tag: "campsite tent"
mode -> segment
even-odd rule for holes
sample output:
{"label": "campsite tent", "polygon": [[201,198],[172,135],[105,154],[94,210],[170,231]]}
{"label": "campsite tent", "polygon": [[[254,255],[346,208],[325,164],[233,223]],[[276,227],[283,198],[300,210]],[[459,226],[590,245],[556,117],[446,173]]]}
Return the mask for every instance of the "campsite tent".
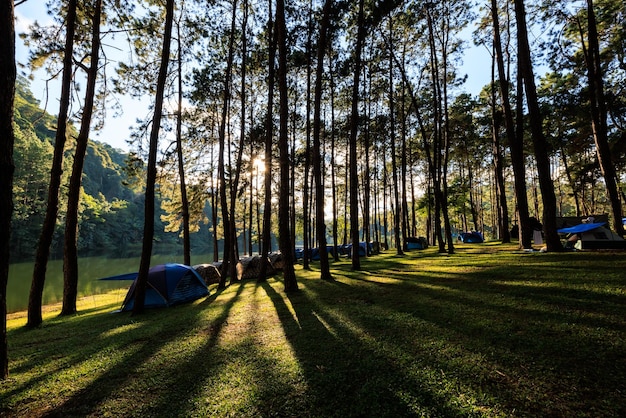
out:
{"label": "campsite tent", "polygon": [[[145,308],[170,306],[192,301],[207,295],[208,291],[207,287],[203,280],[193,268],[185,265],[172,263],[154,266],[150,269],[148,275],[148,280],[145,297]],[[132,310],[134,305],[135,291],[138,272],[105,278],[100,280],[134,280],[121,307],[121,311],[128,311]]]}
{"label": "campsite tent", "polygon": [[576,234],[574,248],[581,250],[584,249],[626,249],[626,241],[616,234],[604,226],[606,222],[591,222],[589,223],[584,223],[571,227],[559,229],[558,233],[563,234],[567,234],[570,238]]}
{"label": "campsite tent", "polygon": [[[319,248],[313,248],[310,250],[311,256],[311,260],[314,261],[319,261],[320,259],[320,252]],[[326,247],[326,251],[329,258],[334,256],[334,252],[337,251],[335,247],[331,245],[327,245]]]}
{"label": "campsite tent", "polygon": [[407,237],[405,240],[405,248],[408,250],[422,250],[428,248],[428,244],[427,240],[423,237]]}
{"label": "campsite tent", "polygon": [[466,243],[483,243],[483,239],[482,235],[478,232],[474,231],[470,232],[464,232],[459,234],[458,238],[461,242]]}

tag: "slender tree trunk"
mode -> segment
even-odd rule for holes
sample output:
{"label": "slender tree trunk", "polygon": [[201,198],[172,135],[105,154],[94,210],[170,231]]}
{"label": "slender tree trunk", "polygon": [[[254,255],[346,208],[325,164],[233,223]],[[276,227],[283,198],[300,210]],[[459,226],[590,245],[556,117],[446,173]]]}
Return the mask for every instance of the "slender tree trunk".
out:
{"label": "slender tree trunk", "polygon": [[[331,177],[332,199],[332,218],[333,252],[334,260],[339,261],[338,242],[338,230],[337,207],[337,194],[336,171],[335,157],[336,147],[335,118],[335,104],[334,99],[335,95],[334,72],[331,61],[330,77],[331,123]],[[331,55],[331,59],[332,61],[332,53]]]}
{"label": "slender tree trunk", "polygon": [[426,13],[429,31],[428,35],[429,39],[431,74],[432,87],[433,123],[432,156],[424,128],[423,133],[425,148],[430,168],[433,185],[433,193],[435,201],[434,210],[434,233],[437,239],[440,254],[446,252],[445,245],[441,229],[441,214],[442,214],[445,196],[442,186],[443,168],[443,145],[442,110],[440,81],[439,76],[439,67],[434,36],[434,27],[430,10],[428,9]]}
{"label": "slender tree trunk", "polygon": [[312,33],[313,29],[312,20],[313,15],[312,4],[311,0],[309,2],[309,13],[307,27],[306,56],[306,110],[305,133],[306,139],[304,153],[304,176],[302,192],[303,206],[302,204],[303,216],[302,230],[303,232],[303,269],[310,270],[310,249],[309,234],[310,230],[309,191],[309,174],[311,166],[311,117],[311,84],[312,62]]}
{"label": "slender tree trunk", "polygon": [[63,64],[63,72],[61,89],[60,104],[52,165],[45,218],[37,246],[33,275],[29,298],[27,327],[38,327],[42,322],[42,299],[48,260],[57,218],[59,202],[59,194],[62,172],[63,155],[66,139],[66,134],[70,101],[70,92],[73,71],[72,66],[74,37],[77,7],[77,0],[70,0],[67,8],[68,12],[66,20],[66,35]]}
{"label": "slender tree trunk", "polygon": [[479,225],[479,219],[477,206],[476,201],[475,191],[474,190],[476,186],[474,180],[474,171],[471,166],[469,161],[468,170],[469,194],[470,206],[470,210],[472,221],[473,226],[476,231],[480,230]]}
{"label": "slender tree trunk", "polygon": [[355,60],[353,77],[352,106],[351,114],[349,143],[350,163],[350,225],[352,244],[352,270],[360,270],[359,243],[359,237],[358,180],[357,138],[359,126],[359,113],[358,109],[359,99],[359,91],[361,68],[361,56],[365,35],[364,0],[359,0],[357,24],[357,36],[355,48]]}
{"label": "slender tree trunk", "polygon": [[[408,237],[409,229],[409,214],[407,198],[407,156],[408,152],[407,145],[407,124],[406,95],[406,87],[403,79],[402,83],[401,100],[402,100],[401,113],[402,120],[401,127],[402,131],[401,136],[401,200],[402,226],[401,230],[403,238],[403,250],[407,250],[406,238]],[[403,46],[402,67],[405,68],[406,46],[406,42]]]}
{"label": "slender tree trunk", "polygon": [[[236,209],[237,193],[239,189],[239,184],[245,144],[245,123],[246,77],[246,63],[247,45],[246,36],[248,13],[247,1],[244,0],[243,4],[244,14],[242,26],[242,56],[241,79],[241,114],[240,137],[235,166],[234,171],[234,178],[230,187],[230,231],[231,237],[230,262],[230,283],[236,282],[236,265],[239,260],[237,237],[237,228],[235,220],[237,217]],[[233,11],[233,24],[235,21],[236,13],[236,2]]]}
{"label": "slender tree trunk", "polygon": [[[509,81],[505,71],[504,60],[501,41],[497,0],[492,0],[491,2],[494,39],[494,46],[496,54],[496,61],[498,70],[499,84],[504,117],[506,135],[509,145],[511,156],[511,163],[514,175],[514,187],[517,200],[517,207],[519,222],[519,239],[520,247],[525,248],[531,248],[530,238],[528,232],[529,215],[526,188],[523,143],[523,135],[518,137],[515,132],[515,126],[509,94]],[[518,122],[523,127],[523,120],[519,119]]]}
{"label": "slender tree trunk", "polygon": [[[387,165],[385,164],[386,158],[383,158],[383,163],[382,165],[383,169],[382,190],[383,198],[382,196],[383,206],[382,214],[383,220],[383,226],[384,246],[389,249],[389,241],[388,234],[389,230],[388,225],[387,197],[388,174]],[[386,153],[383,151],[383,155]]]}
{"label": "slender tree trunk", "polygon": [[[393,85],[393,59],[390,51],[389,58],[389,136],[391,159],[391,179],[393,183],[393,205],[395,209],[393,217],[393,232],[396,248],[396,255],[403,255],[402,247],[402,236],[400,232],[400,217],[401,213],[400,206],[400,200],[398,188],[398,173],[396,149],[395,105]],[[391,18],[389,18],[389,43],[390,48],[394,48],[393,37],[393,23]]]}
{"label": "slender tree trunk", "polygon": [[[530,210],[527,191],[526,180],[526,160],[524,156],[524,117],[523,80],[519,69],[517,73],[516,104],[516,117],[515,140],[511,145],[512,164],[514,168],[515,176],[515,186],[518,209],[519,225],[519,240],[520,244],[523,249],[532,249],[532,236],[533,232],[530,223]],[[513,154],[517,152],[520,159]],[[520,168],[515,166],[520,164]],[[521,170],[518,175],[517,170]],[[523,190],[521,187],[523,183]]]}
{"label": "slender tree trunk", "polygon": [[272,159],[273,137],[273,120],[275,69],[275,57],[277,45],[277,40],[274,31],[274,27],[272,9],[272,0],[268,0],[268,17],[267,30],[268,52],[268,105],[265,123],[265,141],[264,162],[265,166],[264,189],[264,209],[263,218],[261,266],[260,273],[257,281],[261,282],[266,280],[267,273],[269,269],[268,257],[271,245],[271,214],[272,212],[271,199]]}
{"label": "slender tree trunk", "polygon": [[213,227],[213,261],[218,263],[219,259],[219,242],[217,233],[218,213],[218,192],[216,188],[215,177],[214,155],[214,151],[215,147],[211,146],[211,154],[210,158],[211,164],[210,172],[211,180],[211,189],[212,191],[210,199],[211,199],[211,220]]}
{"label": "slender tree trunk", "polygon": [[[373,210],[373,216],[374,240],[377,244],[379,252],[383,250],[381,247],[380,226],[380,182],[379,174],[380,170],[379,163],[378,152],[374,152],[374,158],[373,162],[374,170],[374,188],[373,195],[374,193]],[[374,151],[378,150],[375,146]]]}
{"label": "slender tree trunk", "polygon": [[252,159],[253,153],[252,141],[250,141],[250,160],[251,164],[250,169],[249,195],[249,219],[248,217],[249,229],[248,252],[251,257],[253,253],[253,242],[252,238],[253,234],[254,210],[254,193],[253,178],[258,179],[258,168],[256,168],[256,178],[255,173],[254,160]]}
{"label": "slender tree trunk", "polygon": [[276,5],[276,18],[277,40],[279,55],[278,79],[280,103],[280,122],[279,143],[280,165],[280,188],[278,217],[279,221],[279,242],[284,264],[283,269],[285,292],[293,292],[298,290],[298,285],[295,273],[293,257],[294,250],[289,225],[289,160],[288,137],[288,118],[289,114],[287,76],[287,38],[285,17],[284,0],[277,0]]}
{"label": "slender tree trunk", "polygon": [[[495,180],[498,199],[498,222],[499,230],[498,236],[503,243],[510,243],[510,231],[508,227],[509,221],[504,174],[504,165],[500,142],[500,129],[503,114],[496,109],[497,94],[494,87],[492,90],[492,150],[494,162]],[[494,70],[492,65],[492,79],[495,78]],[[498,55],[496,53],[494,57]]]}
{"label": "slender tree trunk", "polygon": [[185,174],[185,166],[182,148],[182,102],[183,98],[182,85],[182,39],[180,29],[181,23],[179,19],[177,26],[178,57],[177,64],[178,100],[177,118],[176,125],[176,134],[178,169],[180,182],[181,202],[181,211],[183,227],[183,252],[185,265],[191,265],[190,223],[189,203],[187,193]]}
{"label": "slender tree trunk", "polygon": [[262,235],[261,220],[260,211],[259,192],[260,188],[259,183],[259,169],[257,168],[256,184],[255,199],[255,214],[256,218],[257,250],[259,256],[262,252],[261,233]]}
{"label": "slender tree trunk", "polygon": [[550,163],[547,142],[542,129],[542,117],[538,102],[526,25],[526,16],[523,0],[514,0],[518,32],[518,54],[519,70],[523,78],[530,119],[530,126],[539,179],[543,205],[543,226],[547,251],[562,251],[562,246],[557,232],[556,217],[556,198],[551,177]]}
{"label": "slender tree trunk", "polygon": [[414,174],[414,170],[411,166],[410,176],[410,180],[411,202],[411,236],[417,237],[417,230],[416,209],[416,196],[415,191]]}
{"label": "slender tree trunk", "polygon": [[395,110],[393,69],[393,53],[390,51],[394,49],[393,34],[393,24],[391,16],[389,22],[390,55],[389,56],[389,100],[390,122],[390,147],[392,172],[393,192],[393,203],[395,208],[394,215],[394,236],[397,255],[404,255],[403,249],[400,222],[401,210],[399,202],[399,194],[397,168],[397,163],[395,129]]}
{"label": "slender tree trunk", "polygon": [[613,219],[613,226],[617,234],[624,237],[624,232],[620,197],[617,184],[617,174],[611,158],[611,151],[608,140],[607,113],[604,91],[600,51],[595,14],[592,0],[587,0],[588,36],[588,50],[585,54],[588,72],[590,104],[592,119],[592,128],[598,161],[603,175],[608,196],[611,204]]}
{"label": "slender tree trunk", "polygon": [[442,191],[443,195],[441,200],[441,204],[444,221],[444,227],[449,255],[454,253],[454,242],[452,238],[452,230],[449,212],[448,197],[448,170],[450,150],[450,140],[451,136],[450,131],[448,98],[448,47],[447,49],[450,26],[449,21],[450,16],[446,15],[445,32],[444,31],[445,41],[442,46],[442,54],[443,66],[440,99],[439,100],[443,107],[442,115],[443,117],[443,161],[440,167],[442,170]]}
{"label": "slender tree trunk", "polygon": [[89,141],[89,135],[92,117],[99,60],[100,44],[100,27],[102,0],[95,0],[92,21],[92,44],[90,56],[91,65],[87,72],[87,84],[79,134],[76,140],[76,147],[69,187],[64,240],[64,261],[63,265],[64,275],[63,301],[61,315],[69,315],[76,313],[76,302],[78,291],[78,253],[77,249],[78,229],[78,218],[80,199],[81,182],[85,157]]}
{"label": "slender tree trunk", "polygon": [[344,190],[343,200],[343,213],[344,217],[343,234],[343,238],[342,242],[344,246],[348,244],[348,211],[349,189],[349,150],[346,150],[346,155],[344,169],[344,185],[343,192]]}
{"label": "slender tree trunk", "polygon": [[[371,224],[370,217],[371,211],[370,207],[371,195],[370,148],[371,144],[370,137],[371,111],[371,104],[372,100],[368,97],[367,104],[367,121],[364,134],[364,154],[363,187],[363,192],[364,196],[363,201],[363,231],[364,241],[368,247],[370,241],[370,236]],[[367,81],[364,75],[364,88],[368,85],[367,87],[371,93],[371,86],[372,78],[370,77]],[[368,251],[365,252],[366,256],[368,255]]]}
{"label": "slender tree trunk", "polygon": [[151,258],[153,237],[154,237],[155,191],[155,187],[157,171],[156,164],[158,148],[158,140],[161,121],[164,94],[169,62],[171,37],[172,33],[174,8],[174,0],[166,0],[166,16],[160,67],[157,82],[153,121],[150,135],[146,185],[144,231],[142,251],[139,270],[136,284],[133,311],[133,315],[142,313],[144,309],[145,297]]}
{"label": "slender tree trunk", "polygon": [[7,312],[6,299],[10,257],[10,245],[11,223],[13,208],[13,179],[15,168],[13,158],[14,141],[13,118],[13,107],[15,94],[16,68],[15,54],[14,5],[13,0],[0,3],[0,39],[4,40],[0,44],[0,230],[4,231],[0,237],[0,380],[5,380],[8,376],[8,352],[6,318]]}
{"label": "slender tree trunk", "polygon": [[233,236],[230,213],[228,207],[228,202],[229,198],[227,192],[230,188],[226,181],[225,168],[226,126],[231,95],[231,88],[232,70],[234,55],[234,43],[236,23],[236,17],[237,1],[235,0],[232,5],[232,12],[228,51],[227,64],[224,79],[223,102],[220,125],[218,134],[219,140],[218,165],[218,178],[220,190],[220,199],[224,237],[222,275],[217,288],[225,288],[226,284],[226,276],[229,275],[231,282],[236,278],[235,260],[232,257],[234,244],[232,238]]}
{"label": "slender tree trunk", "polygon": [[324,57],[326,50],[329,23],[330,19],[330,11],[332,7],[333,0],[326,0],[323,10],[322,15],[319,32],[320,32],[317,47],[317,64],[314,97],[313,142],[313,174],[315,181],[316,209],[316,232],[320,257],[320,278],[324,280],[331,280],[332,276],[330,270],[326,244],[326,226],[324,220],[324,208],[325,204],[324,193],[324,185],[322,181],[322,162],[320,146],[321,126],[321,109],[322,87],[322,80],[324,72]]}

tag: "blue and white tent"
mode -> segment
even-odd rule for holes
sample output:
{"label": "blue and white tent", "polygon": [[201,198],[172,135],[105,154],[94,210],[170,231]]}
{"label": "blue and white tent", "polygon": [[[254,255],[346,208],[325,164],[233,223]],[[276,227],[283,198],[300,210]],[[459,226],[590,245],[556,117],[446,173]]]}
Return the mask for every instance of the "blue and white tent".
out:
{"label": "blue and white tent", "polygon": [[[144,302],[145,308],[158,307],[165,307],[193,301],[209,294],[208,289],[204,281],[192,267],[180,264],[171,263],[154,266],[150,269],[148,275],[148,280]],[[134,305],[135,291],[137,281],[138,273],[136,272],[100,279],[103,280],[134,280],[121,307],[121,311],[131,311]]]}
{"label": "blue and white tent", "polygon": [[575,241],[574,248],[581,250],[586,249],[626,249],[626,241],[618,235],[604,226],[606,222],[590,222],[559,229],[558,233],[568,235],[568,241]]}

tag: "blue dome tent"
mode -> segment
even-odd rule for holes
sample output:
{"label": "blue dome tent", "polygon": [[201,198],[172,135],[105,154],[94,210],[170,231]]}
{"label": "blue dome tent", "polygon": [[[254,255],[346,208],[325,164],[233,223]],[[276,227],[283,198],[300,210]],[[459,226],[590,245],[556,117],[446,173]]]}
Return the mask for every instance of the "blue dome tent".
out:
{"label": "blue dome tent", "polygon": [[[152,267],[149,271],[145,297],[145,308],[161,307],[165,307],[193,301],[205,296],[208,294],[208,289],[204,281],[193,268],[182,264],[169,263]],[[127,293],[120,311],[131,311],[134,305],[135,291],[137,281],[138,273],[136,272],[100,279],[103,280],[134,280]]]}
{"label": "blue dome tent", "polygon": [[481,243],[485,242],[482,236],[479,232],[473,231],[471,232],[466,232],[460,233],[458,238],[461,242],[466,243]]}

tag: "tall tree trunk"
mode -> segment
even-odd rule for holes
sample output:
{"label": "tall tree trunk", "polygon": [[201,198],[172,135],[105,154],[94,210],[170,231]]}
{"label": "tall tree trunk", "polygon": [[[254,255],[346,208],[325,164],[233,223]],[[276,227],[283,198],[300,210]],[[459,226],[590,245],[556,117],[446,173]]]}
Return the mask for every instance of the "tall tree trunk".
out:
{"label": "tall tree trunk", "polygon": [[[239,183],[243,158],[243,152],[245,144],[245,110],[246,88],[245,84],[246,78],[246,63],[247,45],[246,36],[248,13],[248,8],[247,1],[244,0],[243,4],[244,14],[242,25],[242,56],[241,79],[241,115],[240,138],[234,171],[234,178],[230,186],[230,224],[231,228],[230,232],[231,236],[230,271],[230,284],[237,280],[236,271],[236,265],[239,260],[237,237],[237,229],[235,219],[237,218],[236,207],[237,193],[239,189]],[[234,4],[233,17],[233,23],[236,15],[236,4]]]}
{"label": "tall tree trunk", "polygon": [[[519,179],[517,173],[515,176],[515,185],[519,222],[519,240],[523,249],[532,249],[532,238],[533,232],[530,217],[530,204],[528,200],[528,195],[525,176],[526,170],[526,160],[524,157],[524,133],[525,129],[524,108],[524,101],[523,96],[524,92],[522,76],[518,69],[516,84],[516,117],[515,140],[511,145],[512,163],[515,171],[515,165],[520,163],[514,155],[514,147],[521,155],[521,173]],[[524,186],[523,191],[518,183],[523,183]],[[522,206],[525,202],[526,207]]]}
{"label": "tall tree trunk", "polygon": [[543,226],[547,251],[562,251],[562,246],[557,232],[556,217],[557,206],[553,183],[551,177],[550,162],[547,142],[542,129],[542,117],[538,102],[526,25],[526,16],[523,0],[514,0],[517,25],[518,55],[519,70],[523,79],[530,119],[530,126],[539,179],[543,205]]}
{"label": "tall tree trunk", "polygon": [[66,139],[66,134],[70,101],[70,92],[73,71],[72,66],[74,38],[77,8],[77,0],[70,0],[67,8],[68,12],[66,20],[66,37],[64,51],[62,84],[61,89],[60,104],[52,165],[45,218],[37,246],[32,282],[29,297],[27,326],[36,327],[42,323],[42,299],[48,260],[57,219],[59,200],[59,194],[62,172],[63,155]]}
{"label": "tall tree trunk", "polygon": [[354,55],[354,62],[352,101],[349,142],[350,184],[350,234],[352,242],[352,270],[360,270],[359,243],[359,236],[358,177],[357,138],[359,126],[359,112],[358,108],[359,100],[359,89],[361,69],[361,57],[365,34],[364,4],[364,0],[359,0],[357,24],[357,36]]}
{"label": "tall tree trunk", "polygon": [[264,189],[264,207],[263,220],[261,266],[260,273],[257,281],[261,282],[266,280],[266,276],[269,269],[268,257],[271,245],[271,215],[272,211],[271,200],[272,159],[273,137],[273,120],[275,69],[275,59],[277,44],[277,40],[275,35],[272,10],[272,0],[268,0],[268,7],[267,39],[268,43],[268,105],[265,123],[265,139],[264,162],[265,166]]}
{"label": "tall tree trunk", "polygon": [[[500,142],[500,127],[502,123],[503,113],[497,110],[497,94],[495,88],[495,69],[492,64],[492,81],[494,85],[491,98],[492,104],[492,151],[494,163],[495,180],[498,202],[498,237],[504,243],[510,243],[510,231],[508,227],[509,221],[504,174],[504,165]],[[494,54],[494,59],[496,58],[497,54]]]}
{"label": "tall tree trunk", "polygon": [[[251,257],[253,253],[253,242],[252,238],[253,234],[254,210],[254,191],[253,178],[257,179],[258,184],[258,167],[255,168],[255,162],[252,157],[253,155],[253,144],[250,140],[250,169],[249,196],[249,216],[248,220],[249,226],[248,252]],[[254,175],[256,170],[256,176]]]}
{"label": "tall tree trunk", "polygon": [[326,50],[327,38],[327,34],[330,18],[330,11],[332,7],[333,0],[326,0],[323,10],[322,15],[319,32],[319,37],[317,45],[317,64],[314,97],[313,142],[313,174],[315,181],[316,209],[316,229],[319,253],[320,257],[320,278],[324,280],[331,280],[332,278],[330,271],[326,242],[326,226],[324,220],[324,208],[325,204],[324,193],[324,185],[322,181],[322,162],[320,146],[321,126],[321,112],[322,80],[324,72],[324,57]]}
{"label": "tall tree trunk", "polygon": [[417,230],[416,209],[416,198],[415,189],[414,174],[414,170],[411,166],[410,175],[410,180],[411,202],[411,236],[417,237]]}
{"label": "tall tree trunk", "polygon": [[394,47],[393,34],[393,25],[392,18],[389,16],[389,47],[390,47],[388,68],[389,70],[389,90],[390,132],[390,142],[391,164],[393,188],[393,200],[395,209],[394,214],[394,236],[397,255],[404,255],[403,249],[400,222],[401,211],[400,207],[397,168],[397,163],[395,129],[395,108],[394,91],[393,87],[394,83],[393,72],[393,55],[392,51]]}
{"label": "tall tree trunk", "polygon": [[181,3],[181,16],[177,24],[177,39],[178,47],[177,72],[178,94],[178,102],[176,126],[176,139],[177,149],[178,169],[180,182],[181,204],[181,212],[183,228],[183,256],[185,265],[191,265],[190,223],[189,203],[187,193],[185,174],[185,167],[184,158],[182,150],[182,102],[183,98],[182,85],[182,56],[183,52],[182,45],[182,38],[180,28],[182,17],[182,8],[185,3]]}
{"label": "tall tree trunk", "polygon": [[476,186],[474,183],[474,170],[472,169],[471,162],[468,161],[468,179],[469,189],[470,211],[472,219],[473,229],[478,232],[480,229],[478,211],[476,201],[475,191],[474,190]]}
{"label": "tall tree trunk", "polygon": [[379,251],[382,251],[380,231],[380,181],[379,174],[380,172],[378,152],[375,152],[373,161],[374,171],[373,211],[372,216],[373,216],[374,240],[377,244]]}
{"label": "tall tree trunk", "polygon": [[90,57],[90,67],[87,71],[87,84],[79,134],[76,140],[76,147],[69,187],[64,240],[64,257],[63,262],[64,278],[63,299],[61,315],[69,315],[76,313],[76,302],[78,291],[78,253],[77,249],[78,229],[78,218],[80,199],[81,182],[85,157],[88,145],[95,94],[96,83],[98,72],[100,45],[100,27],[102,0],[95,0],[92,21],[92,43]]}
{"label": "tall tree trunk", "polygon": [[599,44],[595,14],[592,0],[587,0],[588,36],[588,50],[585,55],[588,72],[589,91],[592,120],[592,128],[598,161],[603,175],[608,196],[611,204],[613,219],[613,226],[617,234],[623,236],[624,232],[620,197],[617,182],[617,174],[611,158],[611,152],[608,140],[607,113],[603,82],[603,77]]}
{"label": "tall tree trunk", "polygon": [[309,185],[309,174],[311,166],[311,117],[311,84],[312,62],[312,33],[313,29],[312,20],[313,16],[312,1],[310,0],[308,13],[306,51],[306,108],[305,135],[306,139],[304,153],[304,175],[302,191],[302,196],[303,202],[302,206],[303,220],[302,224],[303,238],[303,269],[310,270],[310,238]]}
{"label": "tall tree trunk", "polygon": [[[289,155],[290,167],[290,185],[289,194],[291,198],[290,201],[290,225],[291,241],[293,245],[292,250],[293,253],[292,258],[295,263],[297,260],[295,256],[296,230],[296,193],[295,188],[296,174],[296,165],[295,161],[297,128],[296,125],[296,118],[298,106],[297,97],[294,93],[292,120],[291,152]],[[304,201],[302,205],[306,204]]]}
{"label": "tall tree trunk", "polygon": [[[401,134],[401,200],[402,226],[401,230],[403,238],[403,250],[407,250],[407,246],[406,239],[409,235],[409,214],[407,196],[407,171],[408,167],[407,158],[408,151],[407,146],[407,120],[406,97],[406,87],[403,79],[402,83],[401,98],[402,103],[401,108],[401,115],[402,119],[401,126],[402,133]],[[403,69],[405,67],[406,47],[406,42],[403,46],[402,65]]]}
{"label": "tall tree trunk", "polygon": [[[427,240],[435,245],[435,238],[439,243],[441,252],[445,252],[441,235],[438,211],[435,209],[437,220],[433,222],[432,217],[432,208],[431,204],[433,195],[437,193],[435,184],[436,172],[436,168],[435,164],[436,160],[433,156],[434,152],[431,148],[428,138],[429,136],[420,112],[419,104],[413,91],[412,86],[408,79],[404,66],[399,65],[403,82],[406,88],[417,118],[419,131],[423,141],[423,146],[427,159],[427,185],[432,183],[432,187],[427,186],[428,199],[427,236]],[[437,232],[433,231],[433,223],[437,224]],[[435,141],[433,141],[433,147],[435,148]],[[431,232],[434,232],[431,240]],[[397,64],[397,59],[394,58]],[[437,201],[437,196],[434,200]]]}
{"label": "tall tree trunk", "polygon": [[445,196],[442,188],[443,160],[442,152],[443,148],[442,110],[440,81],[439,76],[439,67],[434,36],[434,25],[432,20],[431,11],[427,9],[426,13],[428,25],[432,89],[433,120],[432,149],[432,155],[424,129],[422,129],[423,133],[425,148],[429,164],[433,184],[434,206],[434,233],[437,239],[439,252],[446,253],[445,244],[441,229],[441,217]]}
{"label": "tall tree trunk", "polygon": [[213,232],[212,236],[213,242],[213,261],[218,263],[219,259],[219,242],[217,233],[218,213],[218,192],[216,188],[215,174],[214,157],[214,150],[215,148],[212,144],[211,148],[210,157],[211,164],[210,168],[211,188],[211,194],[210,198],[211,202],[211,221],[213,228]]}
{"label": "tall tree trunk", "polygon": [[[370,135],[371,113],[371,107],[372,99],[367,99],[367,122],[365,126],[364,138],[364,142],[363,146],[364,150],[364,156],[363,185],[363,230],[364,242],[369,244],[370,240],[371,222],[370,218],[371,210],[370,205],[371,197],[370,160],[370,149],[371,145]],[[364,76],[363,86],[371,92],[372,76],[366,81]],[[366,256],[368,255],[368,251],[366,251]]]}
{"label": "tall tree trunk", "polygon": [[4,40],[0,44],[0,230],[5,231],[0,237],[0,380],[5,380],[8,376],[8,352],[6,318],[7,312],[6,302],[9,267],[11,223],[13,208],[13,179],[15,168],[13,158],[14,141],[13,118],[13,107],[15,94],[16,68],[15,53],[14,4],[13,0],[9,0],[0,3],[0,39]]}
{"label": "tall tree trunk", "polygon": [[332,53],[331,56],[330,82],[331,120],[331,163],[330,161],[331,175],[332,201],[332,224],[333,246],[333,254],[335,262],[339,260],[338,243],[338,233],[337,194],[336,171],[335,157],[336,147],[335,118],[335,95],[334,72],[332,64]]}
{"label": "tall tree trunk", "polygon": [[257,250],[259,256],[262,252],[261,233],[262,233],[261,224],[260,208],[259,193],[260,188],[259,183],[259,168],[257,168],[256,184],[255,199],[255,214],[256,218]]}
{"label": "tall tree trunk", "polygon": [[[514,175],[514,187],[517,200],[517,208],[519,223],[519,242],[521,248],[531,248],[530,236],[528,233],[529,215],[526,188],[523,141],[523,135],[518,137],[515,132],[515,126],[509,94],[509,81],[505,71],[504,58],[501,41],[499,17],[497,4],[497,0],[491,0],[491,7],[493,26],[494,40],[494,44],[499,81],[499,88],[501,96],[501,102],[503,109],[506,135],[509,145],[511,156],[511,163]],[[519,119],[518,122],[523,127],[523,120]]]}
{"label": "tall tree trunk", "polygon": [[343,228],[343,237],[342,241],[343,245],[347,245],[348,241],[348,211],[349,189],[349,184],[348,186],[349,178],[349,151],[350,150],[346,149],[344,169],[344,185],[343,192],[344,190],[343,199],[343,213],[344,217]]}
{"label": "tall tree trunk", "polygon": [[279,152],[280,156],[280,187],[278,216],[279,220],[279,242],[284,264],[283,269],[285,292],[293,292],[298,290],[298,285],[295,273],[293,257],[294,252],[289,225],[289,160],[288,137],[288,118],[289,114],[288,101],[287,70],[287,39],[284,0],[277,0],[276,5],[276,18],[277,40],[279,55],[278,79],[280,108]]}
{"label": "tall tree trunk", "polygon": [[162,116],[164,93],[168,70],[174,10],[174,0],[166,0],[166,16],[162,51],[159,72],[157,81],[154,113],[149,142],[149,153],[146,184],[144,230],[142,251],[138,275],[136,283],[134,304],[132,314],[134,315],[142,313],[144,309],[146,290],[150,265],[154,232],[155,198],[155,187],[157,171],[156,164],[158,148],[158,139]]}
{"label": "tall tree trunk", "polygon": [[220,201],[224,234],[224,241],[222,274],[218,287],[225,288],[226,284],[226,276],[229,275],[232,282],[236,277],[235,260],[231,257],[235,244],[232,239],[233,235],[232,224],[235,221],[231,219],[228,204],[229,197],[227,191],[233,186],[226,183],[225,166],[226,138],[226,127],[228,116],[228,111],[231,95],[231,88],[232,70],[234,55],[234,47],[237,1],[235,0],[232,5],[232,12],[228,51],[227,64],[224,79],[223,102],[219,131],[218,135],[219,139],[218,166],[218,179],[220,186]]}
{"label": "tall tree trunk", "polygon": [[389,230],[388,225],[387,197],[388,172],[387,168],[385,155],[385,151],[383,148],[383,160],[382,167],[383,171],[382,186],[382,202],[383,206],[382,210],[383,224],[384,247],[389,249],[389,241],[388,234]]}
{"label": "tall tree trunk", "polygon": [[443,66],[440,99],[443,109],[442,113],[443,119],[443,151],[442,155],[443,161],[440,167],[442,171],[442,191],[443,195],[441,201],[442,212],[444,220],[444,227],[449,255],[454,253],[454,241],[452,238],[452,231],[449,213],[448,196],[448,170],[451,140],[449,117],[448,90],[448,79],[449,75],[448,60],[448,43],[450,27],[449,22],[450,17],[446,14],[445,33],[444,31],[445,42],[442,42],[442,68]]}

